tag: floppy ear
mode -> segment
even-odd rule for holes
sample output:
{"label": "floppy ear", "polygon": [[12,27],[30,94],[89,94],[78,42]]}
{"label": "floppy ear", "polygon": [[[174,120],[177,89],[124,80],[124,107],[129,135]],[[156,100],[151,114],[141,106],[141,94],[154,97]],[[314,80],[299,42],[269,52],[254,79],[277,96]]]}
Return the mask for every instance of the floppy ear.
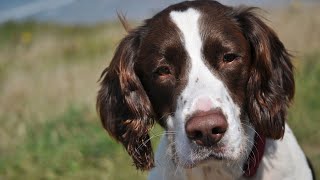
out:
{"label": "floppy ear", "polygon": [[104,70],[101,76],[101,88],[98,93],[97,100],[97,110],[104,127],[113,138],[122,143],[133,160],[136,167],[141,170],[147,170],[153,167],[153,153],[148,133],[154,122],[153,117],[153,112],[152,107],[140,81],[135,72],[134,68],[137,58],[137,54],[139,50],[140,38],[140,29],[132,32],[122,40],[117,49],[109,67]]}
{"label": "floppy ear", "polygon": [[251,47],[251,66],[249,78],[247,86],[248,106],[249,117],[252,123],[258,131],[262,133],[267,137],[275,139],[278,139],[283,137],[285,126],[285,122],[288,106],[294,95],[294,88],[293,67],[290,59],[290,55],[287,51],[282,43],[277,36],[275,32],[271,29],[253,13],[254,8],[245,9],[239,10],[236,18],[240,25],[246,38],[249,42]]}

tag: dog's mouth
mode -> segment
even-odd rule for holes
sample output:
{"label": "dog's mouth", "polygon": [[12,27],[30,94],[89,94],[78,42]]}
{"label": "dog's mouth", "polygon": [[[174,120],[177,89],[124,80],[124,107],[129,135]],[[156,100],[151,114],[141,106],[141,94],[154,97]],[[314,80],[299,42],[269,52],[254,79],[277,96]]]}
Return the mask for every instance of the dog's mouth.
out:
{"label": "dog's mouth", "polygon": [[210,161],[221,161],[231,159],[228,155],[227,156],[226,149],[223,145],[223,147],[210,147],[200,148],[193,152],[191,156],[194,158],[190,158],[190,162],[189,163],[185,163],[184,162],[183,167],[188,169],[193,168],[200,165],[205,164]]}
{"label": "dog's mouth", "polygon": [[184,168],[189,169],[199,166],[203,164],[205,164],[210,161],[221,161],[227,159],[224,155],[220,154],[212,154],[204,158],[198,159],[192,162],[193,163],[188,163],[184,164]]}

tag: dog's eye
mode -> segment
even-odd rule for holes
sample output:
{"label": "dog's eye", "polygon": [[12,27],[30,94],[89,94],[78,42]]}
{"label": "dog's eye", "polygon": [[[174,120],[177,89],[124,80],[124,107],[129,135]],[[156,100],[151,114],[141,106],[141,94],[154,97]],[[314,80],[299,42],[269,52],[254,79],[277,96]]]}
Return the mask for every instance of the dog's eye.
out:
{"label": "dog's eye", "polygon": [[159,76],[164,76],[172,74],[171,73],[170,68],[167,66],[162,66],[158,68],[157,68],[154,73],[158,75]]}
{"label": "dog's eye", "polygon": [[225,54],[223,57],[223,61],[226,62],[231,62],[240,58],[240,56],[236,54],[232,53],[227,53],[229,54]]}

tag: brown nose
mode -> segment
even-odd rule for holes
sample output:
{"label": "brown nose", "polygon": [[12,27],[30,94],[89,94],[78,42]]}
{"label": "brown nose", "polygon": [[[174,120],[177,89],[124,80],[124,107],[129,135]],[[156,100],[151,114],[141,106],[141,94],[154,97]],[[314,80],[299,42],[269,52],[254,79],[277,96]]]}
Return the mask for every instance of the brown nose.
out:
{"label": "brown nose", "polygon": [[205,112],[200,112],[193,115],[187,122],[185,127],[187,135],[190,140],[195,141],[196,144],[203,146],[212,146],[221,140],[228,127],[228,125],[225,117],[221,111],[222,110],[213,110]]}

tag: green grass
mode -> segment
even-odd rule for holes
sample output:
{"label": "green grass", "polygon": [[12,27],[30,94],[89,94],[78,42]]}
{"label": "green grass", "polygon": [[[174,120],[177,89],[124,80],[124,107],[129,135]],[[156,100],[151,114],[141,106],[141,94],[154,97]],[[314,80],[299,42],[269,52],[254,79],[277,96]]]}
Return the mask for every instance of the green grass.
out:
{"label": "green grass", "polygon": [[[75,179],[79,178],[84,179],[128,179],[132,173],[138,177],[143,177],[143,174],[137,172],[128,165],[131,163],[123,164],[128,161],[127,156],[121,147],[109,138],[107,138],[106,134],[102,129],[98,120],[87,108],[70,106],[65,112],[55,118],[46,120],[45,123],[40,123],[28,124],[27,129],[26,136],[22,143],[18,145],[14,151],[2,152],[0,159],[0,174],[10,179],[18,179],[22,178],[31,179]],[[116,173],[118,167],[125,169],[129,173]]]}
{"label": "green grass", "polygon": [[[56,24],[28,22],[24,23],[14,23],[10,22],[0,26],[0,169],[0,179],[108,179],[112,180],[139,179],[145,179],[147,174],[136,171],[130,158],[121,145],[112,140],[102,127],[95,110],[95,98],[98,87],[97,81],[102,71],[109,63],[117,43],[126,34],[118,23],[109,23],[93,26],[64,26]],[[320,94],[320,47],[317,40],[320,33],[320,26],[316,18],[320,11],[308,11],[309,16],[304,15],[306,11],[293,15],[291,11],[274,19],[276,25],[275,29],[290,50],[294,50],[296,57],[294,61],[296,68],[295,76],[296,80],[296,95],[288,117],[288,121],[296,135],[299,142],[315,166],[319,178],[320,176],[320,120]],[[301,28],[292,28],[297,19],[306,24]],[[159,136],[153,142],[158,143]],[[156,132],[162,131],[157,127]]]}
{"label": "green grass", "polygon": [[305,143],[319,145],[320,133],[318,127],[320,127],[320,121],[317,121],[317,117],[320,117],[320,110],[319,112],[320,104],[320,97],[319,93],[320,87],[320,51],[318,52],[306,55],[303,59],[296,60],[296,73],[295,77],[296,83],[296,95],[294,100],[293,105],[290,110],[289,118],[289,122],[294,129],[298,139]]}

